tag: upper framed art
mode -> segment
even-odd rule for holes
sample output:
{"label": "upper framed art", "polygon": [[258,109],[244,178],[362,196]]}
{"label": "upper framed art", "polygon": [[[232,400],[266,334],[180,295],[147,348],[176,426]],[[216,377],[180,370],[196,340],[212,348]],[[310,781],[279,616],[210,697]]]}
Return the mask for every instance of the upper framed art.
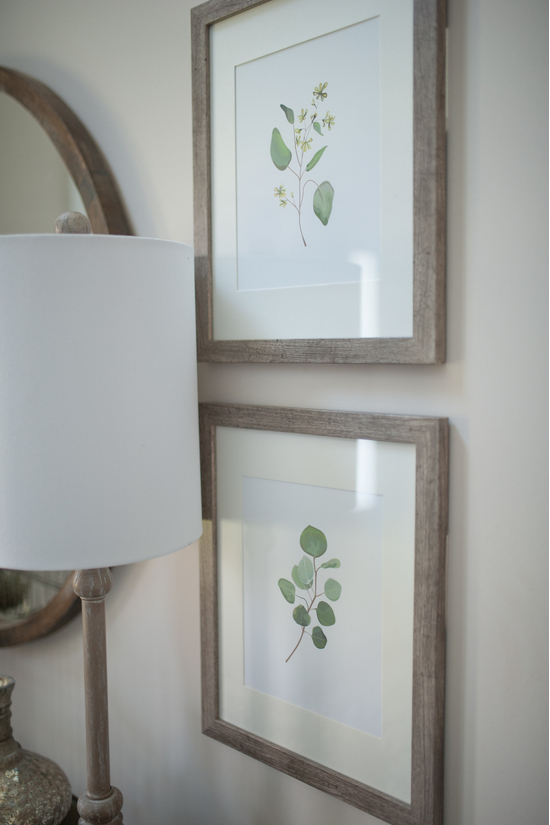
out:
{"label": "upper framed art", "polygon": [[442,363],[445,358],[445,120],[446,0],[341,0],[337,4],[315,0],[212,0],[192,9],[195,234],[197,301],[198,355],[200,361],[407,363]]}
{"label": "upper framed art", "polygon": [[203,732],[209,736],[394,825],[442,825],[448,438],[448,419],[202,403],[200,413],[204,532],[201,541],[201,619]]}

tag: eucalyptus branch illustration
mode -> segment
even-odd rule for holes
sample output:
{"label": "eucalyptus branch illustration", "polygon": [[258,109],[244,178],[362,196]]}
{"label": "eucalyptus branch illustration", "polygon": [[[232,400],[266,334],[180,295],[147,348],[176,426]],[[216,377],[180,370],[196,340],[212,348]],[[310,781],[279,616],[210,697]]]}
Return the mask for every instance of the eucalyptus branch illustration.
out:
{"label": "eucalyptus branch illustration", "polygon": [[317,101],[321,103],[327,98],[328,83],[320,83],[313,91],[311,106],[314,111],[308,116],[309,109],[301,109],[298,121],[302,126],[296,128],[294,111],[283,104],[279,104],[292,128],[292,144],[297,165],[296,169],[290,166],[293,154],[284,141],[279,129],[273,128],[270,151],[273,164],[281,171],[288,169],[297,179],[296,183],[298,194],[296,199],[292,190],[288,197],[284,183],[275,188],[275,196],[283,208],[290,204],[298,212],[298,222],[300,233],[304,246],[307,246],[302,229],[301,219],[306,186],[312,182],[316,187],[313,196],[313,212],[326,227],[331,214],[334,195],[334,190],[330,182],[326,180],[319,184],[311,178],[304,180],[307,175],[320,161],[327,147],[326,145],[317,151],[307,164],[305,157],[308,151],[312,151],[312,145],[314,138],[313,131],[324,138],[321,124],[330,132],[335,124],[335,117],[328,111],[320,123]]}
{"label": "eucalyptus branch illustration", "polygon": [[[328,639],[320,626],[315,626],[310,634],[306,629],[312,622],[311,612],[316,612],[318,624],[326,627],[334,625],[336,618],[332,607],[325,601],[316,602],[323,595],[332,602],[337,601],[341,594],[341,585],[331,577],[326,580],[322,591],[318,592],[319,583],[318,578],[321,569],[338,568],[342,565],[339,559],[334,558],[317,566],[317,559],[324,555],[327,549],[327,540],[325,534],[320,530],[310,525],[301,532],[300,545],[305,554],[299,563],[293,567],[291,575],[292,581],[282,578],[277,582],[284,598],[291,604],[295,603],[296,598],[303,600],[305,604],[298,604],[293,611],[293,619],[302,629],[298,642],[286,660],[288,662],[299,646],[305,634],[310,635],[316,648],[325,649]],[[305,592],[305,596],[297,593],[296,588]]]}

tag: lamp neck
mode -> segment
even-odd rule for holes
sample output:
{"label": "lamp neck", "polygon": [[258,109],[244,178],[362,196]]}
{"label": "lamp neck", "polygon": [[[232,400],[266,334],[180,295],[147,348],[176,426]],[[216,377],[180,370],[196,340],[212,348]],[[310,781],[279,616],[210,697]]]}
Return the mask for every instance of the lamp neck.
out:
{"label": "lamp neck", "polygon": [[113,583],[112,575],[109,568],[101,568],[99,569],[88,569],[76,571],[73,581],[73,588],[76,595],[86,602],[93,601],[102,601],[110,591]]}
{"label": "lamp neck", "polygon": [[90,825],[100,823],[104,825],[122,825],[122,793],[110,785],[106,648],[104,600],[112,585],[112,575],[108,568],[80,570],[75,573],[73,584],[74,591],[82,599],[82,609],[84,648],[84,671],[86,711],[87,769],[87,790],[79,799],[77,808],[80,815],[79,825]]}

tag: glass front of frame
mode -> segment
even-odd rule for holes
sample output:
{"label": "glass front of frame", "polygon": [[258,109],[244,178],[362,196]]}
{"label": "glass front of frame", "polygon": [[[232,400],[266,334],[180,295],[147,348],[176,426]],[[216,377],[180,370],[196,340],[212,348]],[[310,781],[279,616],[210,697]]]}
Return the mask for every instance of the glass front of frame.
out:
{"label": "glass front of frame", "polygon": [[219,598],[219,659],[220,719],[396,798],[411,803],[411,751],[416,449],[415,445],[219,427],[216,432]]}
{"label": "glass front of frame", "polygon": [[413,298],[413,3],[409,0],[348,0],[337,4],[295,0],[290,16],[287,2],[275,0],[215,24],[210,28],[211,92],[212,250],[214,340],[334,338],[406,338],[412,336]]}

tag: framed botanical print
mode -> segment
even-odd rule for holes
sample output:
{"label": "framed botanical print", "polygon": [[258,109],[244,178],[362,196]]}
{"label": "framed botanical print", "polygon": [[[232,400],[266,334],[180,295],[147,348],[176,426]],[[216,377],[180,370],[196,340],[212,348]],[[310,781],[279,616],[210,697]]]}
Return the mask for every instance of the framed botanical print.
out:
{"label": "framed botanical print", "polygon": [[320,3],[315,0],[212,0],[192,10],[196,276],[199,360],[225,361],[441,363],[445,356],[445,0],[344,0],[338,3]]}
{"label": "framed botanical print", "polygon": [[442,785],[448,434],[447,419],[212,404],[200,408],[202,456],[204,535],[201,546],[201,592],[203,731],[208,735],[395,825],[441,825]]}

